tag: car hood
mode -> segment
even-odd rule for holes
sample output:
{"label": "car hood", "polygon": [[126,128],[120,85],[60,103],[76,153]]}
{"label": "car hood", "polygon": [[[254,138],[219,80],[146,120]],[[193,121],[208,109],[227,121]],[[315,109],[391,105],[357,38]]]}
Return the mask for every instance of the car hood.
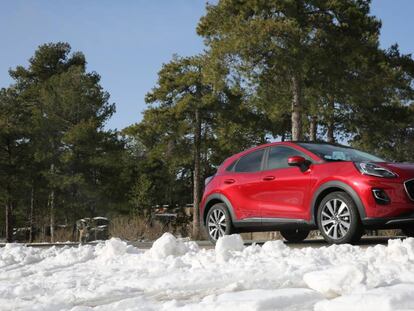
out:
{"label": "car hood", "polygon": [[380,165],[392,171],[402,178],[406,179],[410,178],[414,178],[414,163],[400,163],[385,162],[381,163],[377,163]]}

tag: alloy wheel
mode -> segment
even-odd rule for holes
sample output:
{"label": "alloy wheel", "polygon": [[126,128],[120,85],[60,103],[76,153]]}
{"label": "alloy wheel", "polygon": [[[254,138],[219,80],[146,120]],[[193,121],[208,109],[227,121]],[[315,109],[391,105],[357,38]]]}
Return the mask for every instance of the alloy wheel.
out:
{"label": "alloy wheel", "polygon": [[350,210],[347,204],[343,200],[336,198],[328,201],[322,208],[321,221],[322,228],[325,234],[334,240],[343,239],[341,238],[345,237],[349,230],[351,225],[351,215]]}
{"label": "alloy wheel", "polygon": [[226,217],[225,213],[221,210],[220,209],[216,209],[214,210],[213,210],[209,217],[208,222],[208,228],[209,234],[214,240],[218,240],[218,238],[224,236],[226,231],[227,224],[226,221]]}

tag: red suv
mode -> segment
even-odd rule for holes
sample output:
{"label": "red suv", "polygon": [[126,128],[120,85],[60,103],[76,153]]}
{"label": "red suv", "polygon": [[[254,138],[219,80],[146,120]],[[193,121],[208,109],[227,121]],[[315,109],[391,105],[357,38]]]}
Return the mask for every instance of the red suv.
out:
{"label": "red suv", "polygon": [[201,205],[201,216],[209,238],[214,242],[221,236],[237,232],[272,231],[279,230],[287,241],[298,242],[306,238],[310,230],[319,229],[326,241],[330,243],[350,243],[358,241],[361,237],[365,228],[372,229],[398,228],[403,230],[409,237],[414,235],[414,165],[388,162],[373,155],[345,146],[323,143],[293,142],[282,142],[262,145],[237,154],[225,160],[215,175],[206,179],[206,185]]}

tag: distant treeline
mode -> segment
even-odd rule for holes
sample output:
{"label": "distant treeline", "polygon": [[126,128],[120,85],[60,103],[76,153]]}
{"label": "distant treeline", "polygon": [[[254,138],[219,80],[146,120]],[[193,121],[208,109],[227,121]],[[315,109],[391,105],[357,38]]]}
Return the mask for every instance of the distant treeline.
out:
{"label": "distant treeline", "polygon": [[5,211],[0,217],[3,231],[10,241],[13,226],[53,226],[58,223],[73,223],[77,218],[123,214],[145,215],[155,204],[184,205],[194,203],[193,237],[199,234],[198,211],[203,179],[214,173],[216,168],[227,156],[251,146],[275,139],[344,142],[392,160],[412,162],[414,153],[413,108],[414,61],[411,56],[401,54],[396,44],[385,50],[379,47],[380,21],[370,14],[370,1],[356,0],[315,1],[307,0],[222,0],[215,4],[207,4],[206,10],[197,27],[197,33],[205,39],[205,53],[189,57],[176,56],[160,69],[158,83],[145,97],[148,107],[144,112],[142,121],[119,131],[104,130],[105,122],[115,113],[115,105],[109,102],[109,94],[101,88],[99,74],[86,72],[86,60],[81,52],[72,53],[68,43],[51,43],[40,46],[31,59],[27,68],[19,66],[9,72],[15,83],[0,91],[0,202]]}

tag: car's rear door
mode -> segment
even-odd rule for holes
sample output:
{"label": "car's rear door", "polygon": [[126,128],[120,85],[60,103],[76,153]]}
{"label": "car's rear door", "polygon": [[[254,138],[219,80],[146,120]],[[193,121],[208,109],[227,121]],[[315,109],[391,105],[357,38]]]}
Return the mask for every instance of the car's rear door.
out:
{"label": "car's rear door", "polygon": [[265,165],[262,175],[262,183],[258,194],[258,198],[261,202],[261,215],[263,219],[283,218],[305,220],[309,220],[309,207],[308,205],[310,193],[310,170],[303,172],[297,167],[292,167],[288,166],[288,158],[292,156],[301,156],[308,160],[312,160],[306,155],[291,146],[271,146],[269,148]]}
{"label": "car's rear door", "polygon": [[262,175],[261,171],[264,164],[263,161],[264,159],[265,149],[263,148],[251,152],[241,157],[237,162],[222,178],[222,184],[221,189],[223,193],[230,201],[233,207],[237,220],[241,220],[249,218],[260,218],[260,203],[257,199],[257,194],[262,182]]}

